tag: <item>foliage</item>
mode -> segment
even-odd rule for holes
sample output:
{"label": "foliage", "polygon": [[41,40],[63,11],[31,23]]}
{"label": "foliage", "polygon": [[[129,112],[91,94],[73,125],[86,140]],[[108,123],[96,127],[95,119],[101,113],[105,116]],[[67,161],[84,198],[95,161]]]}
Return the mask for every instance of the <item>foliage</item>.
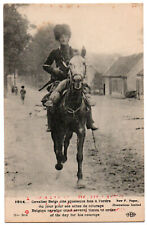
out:
{"label": "foliage", "polygon": [[97,71],[94,75],[93,81],[92,82],[92,86],[93,90],[100,89],[102,88],[102,74],[98,72]]}
{"label": "foliage", "polygon": [[17,8],[18,6],[14,4],[5,4],[4,7],[4,63],[5,75],[9,74],[10,73],[15,73],[16,69],[17,69],[20,61],[20,55],[23,51],[25,47],[29,41],[30,40],[30,36],[27,32],[28,26],[28,21],[24,18],[18,13]]}
{"label": "foliage", "polygon": [[53,32],[53,25],[51,24],[49,24],[37,30],[37,32],[34,36],[29,44],[23,53],[21,57],[21,60],[19,70],[19,75],[25,75],[29,80],[30,81],[29,77],[32,77],[32,83],[33,81],[35,86],[42,84],[49,79],[49,77],[46,72],[43,71],[42,67],[45,61],[48,56],[50,51],[58,46],[56,41],[55,40]]}

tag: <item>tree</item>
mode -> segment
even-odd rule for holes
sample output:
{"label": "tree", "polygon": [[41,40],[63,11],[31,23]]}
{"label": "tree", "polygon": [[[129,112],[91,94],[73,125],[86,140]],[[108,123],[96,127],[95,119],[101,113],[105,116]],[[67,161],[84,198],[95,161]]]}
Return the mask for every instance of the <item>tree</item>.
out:
{"label": "tree", "polygon": [[22,53],[21,58],[19,70],[18,69],[19,75],[26,76],[26,80],[32,81],[32,84],[36,86],[40,86],[41,85],[49,79],[49,77],[47,73],[43,71],[42,67],[45,61],[48,56],[50,51],[54,48],[57,48],[58,44],[55,40],[53,30],[53,25],[51,24],[47,24],[49,25],[40,28],[34,36],[27,47],[26,47],[24,52]]}
{"label": "tree", "polygon": [[[23,51],[25,47],[29,41],[30,40],[30,36],[27,32],[28,26],[29,25],[27,20],[20,15],[17,10],[17,8],[18,6],[14,4],[5,4],[4,7],[4,72],[5,76],[4,78],[5,84],[6,84],[7,76],[9,74],[15,73],[20,61],[20,55]],[[6,89],[6,85],[5,86]]]}

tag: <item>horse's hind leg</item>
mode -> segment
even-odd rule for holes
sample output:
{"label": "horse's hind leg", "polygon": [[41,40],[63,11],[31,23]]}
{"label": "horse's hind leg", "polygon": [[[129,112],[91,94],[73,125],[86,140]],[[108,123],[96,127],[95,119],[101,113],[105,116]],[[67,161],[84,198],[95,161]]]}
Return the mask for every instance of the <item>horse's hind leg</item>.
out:
{"label": "horse's hind leg", "polygon": [[67,151],[70,141],[71,137],[72,138],[73,133],[74,132],[71,131],[67,132],[65,137],[64,144],[64,153],[62,161],[63,163],[67,161]]}

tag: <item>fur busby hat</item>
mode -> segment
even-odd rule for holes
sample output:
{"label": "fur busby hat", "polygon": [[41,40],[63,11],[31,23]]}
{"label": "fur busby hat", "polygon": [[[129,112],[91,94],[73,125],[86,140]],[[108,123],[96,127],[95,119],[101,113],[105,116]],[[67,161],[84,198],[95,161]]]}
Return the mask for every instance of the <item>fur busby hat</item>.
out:
{"label": "fur busby hat", "polygon": [[24,88],[24,86],[21,86],[21,88]]}
{"label": "fur busby hat", "polygon": [[58,41],[60,38],[62,34],[68,35],[70,39],[71,35],[71,31],[69,25],[65,24],[59,24],[54,27],[54,31],[55,39]]}

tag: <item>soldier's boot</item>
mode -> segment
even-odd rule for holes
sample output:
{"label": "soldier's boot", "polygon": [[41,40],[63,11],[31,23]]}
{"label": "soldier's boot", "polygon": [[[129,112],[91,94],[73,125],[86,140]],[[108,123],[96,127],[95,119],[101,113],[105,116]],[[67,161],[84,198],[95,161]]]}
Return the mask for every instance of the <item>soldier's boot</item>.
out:
{"label": "soldier's boot", "polygon": [[92,118],[92,114],[91,107],[90,107],[87,113],[87,121],[86,125],[87,129],[95,130],[99,129],[94,125],[94,122]]}

